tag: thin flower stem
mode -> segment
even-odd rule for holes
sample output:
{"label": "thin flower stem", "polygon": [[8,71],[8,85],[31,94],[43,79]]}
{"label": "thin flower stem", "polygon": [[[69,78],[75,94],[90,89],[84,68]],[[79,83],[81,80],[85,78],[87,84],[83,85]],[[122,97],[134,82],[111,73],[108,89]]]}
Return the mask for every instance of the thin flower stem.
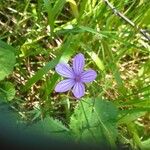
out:
{"label": "thin flower stem", "polygon": [[[68,98],[65,100],[65,106],[66,118],[68,124],[70,120],[70,103],[69,98]],[[67,97],[68,97],[69,97],[69,93],[71,92],[68,92]]]}
{"label": "thin flower stem", "polygon": [[121,18],[133,27],[138,30],[139,30],[142,35],[148,40],[146,41],[150,41],[150,34],[143,29],[141,29],[133,22],[125,16],[120,12],[107,0],[102,0],[108,5],[106,6],[110,6],[109,7],[113,12],[113,13]]}

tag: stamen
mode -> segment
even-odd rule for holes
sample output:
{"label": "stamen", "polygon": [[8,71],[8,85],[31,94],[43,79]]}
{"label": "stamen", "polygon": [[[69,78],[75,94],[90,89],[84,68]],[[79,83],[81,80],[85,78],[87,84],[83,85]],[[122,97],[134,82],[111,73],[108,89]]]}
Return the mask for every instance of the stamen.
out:
{"label": "stamen", "polygon": [[75,82],[80,82],[81,81],[81,77],[78,75],[76,75],[75,78]]}

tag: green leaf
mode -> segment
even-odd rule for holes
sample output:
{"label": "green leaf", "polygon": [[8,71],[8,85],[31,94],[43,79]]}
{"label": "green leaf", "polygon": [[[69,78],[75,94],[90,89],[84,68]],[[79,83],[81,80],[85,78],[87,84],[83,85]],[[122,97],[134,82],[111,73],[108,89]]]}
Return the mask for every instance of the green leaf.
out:
{"label": "green leaf", "polygon": [[14,85],[10,82],[2,82],[4,83],[0,83],[0,97],[1,97],[6,101],[10,101],[15,97],[15,93],[16,93]]}
{"label": "green leaf", "polygon": [[54,8],[53,6],[52,12],[54,16],[55,20],[56,19],[58,15],[59,15],[63,8],[65,3],[66,3],[66,0],[57,0],[55,3]]}
{"label": "green leaf", "polygon": [[117,136],[116,119],[117,121],[117,112],[118,112],[115,106],[110,102],[104,100],[98,99],[94,100],[90,99],[81,100],[78,106],[75,110],[74,114],[72,115],[70,123],[70,127],[75,136],[76,139],[78,140],[85,141],[89,141],[99,143],[106,143],[106,140],[110,143],[112,147],[115,147],[115,143]]}
{"label": "green leaf", "polygon": [[95,52],[91,51],[93,52],[87,52],[92,59],[95,63],[99,69],[103,71],[105,69],[104,66],[103,62],[102,61]]}
{"label": "green leaf", "polygon": [[82,31],[91,33],[95,35],[98,35],[101,39],[102,37],[106,37],[108,36],[103,33],[104,32],[99,32],[95,29],[91,28],[87,26],[79,26],[79,29]]}
{"label": "green leaf", "polygon": [[52,12],[52,5],[50,1],[48,0],[42,0],[44,1],[44,5],[48,15],[48,24],[49,24],[51,29],[51,33],[53,33],[54,27],[54,16]]}
{"label": "green leaf", "polygon": [[140,25],[140,26],[145,25],[146,25],[150,24],[150,10],[149,8],[145,14],[144,13],[142,18],[141,20]]}
{"label": "green leaf", "polygon": [[19,120],[19,114],[11,109],[11,107],[7,104],[9,103],[4,103],[5,100],[1,97],[0,98],[0,121],[1,119],[0,124],[1,129],[3,125],[5,129],[6,127],[8,131],[6,132],[9,132],[9,129],[11,133],[11,130],[17,129],[21,129],[23,126],[21,127],[22,124],[21,123]]}
{"label": "green leaf", "polygon": [[73,15],[77,18],[79,17],[78,7],[76,2],[73,0],[67,0],[65,1],[69,2],[71,10],[72,10]]}
{"label": "green leaf", "polygon": [[133,121],[142,116],[148,111],[148,109],[150,110],[149,108],[132,108],[133,109],[125,110],[120,110],[119,113],[119,117],[118,124],[127,124],[125,123],[129,124],[128,123]]}
{"label": "green leaf", "polygon": [[15,53],[16,51],[16,49],[10,45],[6,43],[1,40],[0,41],[0,48],[7,49]]}
{"label": "green leaf", "polygon": [[142,149],[144,150],[148,150],[150,147],[150,138],[142,142]]}
{"label": "green leaf", "polygon": [[69,129],[62,124],[62,122],[56,119],[50,118],[52,117],[48,117],[42,120],[37,122],[37,123],[30,125],[25,129],[30,132],[31,131],[36,133],[36,132],[40,134],[49,136],[57,138],[60,138],[65,137],[66,140],[69,140],[71,138],[70,134]]}
{"label": "green leaf", "polygon": [[15,56],[14,52],[13,52],[9,49],[5,49],[0,46],[0,80],[2,80],[7,76],[13,71],[13,68],[15,64]]}
{"label": "green leaf", "polygon": [[63,7],[66,2],[65,0],[57,0],[52,8],[52,2],[48,0],[42,0],[44,1],[44,5],[48,14],[48,22],[51,28],[51,33],[53,33],[55,22],[55,21],[57,17],[61,11]]}
{"label": "green leaf", "polygon": [[58,120],[48,117],[43,120],[37,122],[33,124],[27,126],[24,121],[19,120],[19,114],[11,109],[6,103],[2,103],[3,100],[0,96],[0,127],[3,128],[3,127],[8,130],[6,131],[12,133],[16,136],[17,136],[16,132],[21,132],[21,133],[24,137],[24,133],[26,135],[34,135],[53,138],[53,139],[57,138],[61,139],[59,138],[65,137],[62,139],[67,140],[71,140],[70,132],[69,131],[67,127],[66,127]]}

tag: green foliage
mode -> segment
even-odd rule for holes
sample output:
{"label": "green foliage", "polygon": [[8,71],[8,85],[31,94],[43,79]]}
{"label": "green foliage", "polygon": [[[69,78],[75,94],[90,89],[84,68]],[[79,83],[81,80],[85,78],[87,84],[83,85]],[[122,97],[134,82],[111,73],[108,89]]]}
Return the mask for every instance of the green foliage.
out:
{"label": "green foliage", "polygon": [[4,99],[6,101],[10,101],[14,99],[16,91],[15,92],[15,88],[14,85],[10,82],[4,82],[0,83],[0,97]]}
{"label": "green foliage", "polygon": [[21,120],[21,119],[18,113],[16,112],[12,109],[9,107],[11,106],[7,105],[9,104],[4,101],[6,100],[1,97],[0,98],[0,118],[1,122],[0,120],[1,129],[3,127],[7,128],[8,132],[12,132],[9,130],[13,130],[18,128],[19,129],[23,128],[22,124],[23,125],[19,120]]}
{"label": "green foliage", "polygon": [[0,69],[1,67],[0,71],[0,97],[4,99],[6,101],[11,101],[15,96],[15,92],[16,94],[15,88],[11,82],[7,82],[1,81],[2,80],[6,77],[8,77],[9,74],[11,74],[14,68],[15,62],[16,64],[15,52],[16,52],[14,48],[6,43],[0,40]]}
{"label": "green foliage", "polygon": [[32,134],[38,133],[38,135],[43,135],[48,136],[52,138],[52,137],[59,138],[61,137],[65,139],[63,140],[69,140],[71,137],[68,129],[58,120],[54,119],[50,117],[45,118],[45,119],[32,124],[28,125],[25,123],[21,122],[21,118],[20,120],[18,113],[11,110],[7,104],[1,102],[4,101],[1,97],[0,99],[1,103],[0,104],[0,119],[3,123],[1,124],[6,124],[7,130],[10,127],[15,130],[21,129],[25,134],[25,132],[34,133]]}
{"label": "green foliage", "polygon": [[150,145],[150,137],[149,139],[142,142],[142,149],[144,150],[149,149]]}
{"label": "green foliage", "polygon": [[71,137],[71,136],[68,128],[63,125],[62,122],[56,119],[50,118],[52,117],[48,117],[44,119],[32,124],[27,126],[25,130],[28,132],[29,132],[33,131],[31,132],[35,133],[37,132],[38,134],[45,135],[56,138],[63,138],[65,140],[72,140],[70,139]]}
{"label": "green foliage", "polygon": [[14,52],[11,51],[11,49],[7,49],[2,47],[4,45],[0,46],[0,69],[1,67],[0,72],[0,80],[2,80],[10,74],[13,70],[15,63],[15,56]]}
{"label": "green foliage", "polygon": [[[129,19],[135,26],[131,26],[125,19],[114,13],[114,9],[111,9],[105,1],[93,0],[40,0],[36,1],[30,0],[19,1],[15,0],[1,0],[0,3],[0,96],[0,102],[8,102],[17,113],[13,113],[9,108],[5,109],[0,106],[0,119],[4,120],[3,115],[6,119],[4,124],[16,124],[19,117],[30,122],[29,127],[22,123],[18,126],[29,131],[37,132],[58,137],[67,137],[68,140],[73,137],[76,141],[88,141],[99,144],[105,143],[111,147],[116,148],[121,145],[121,148],[130,149],[147,149],[149,146],[149,138],[150,86],[150,47],[148,39],[144,35],[140,33],[140,28],[149,37],[150,19],[150,0],[125,1],[111,0],[110,2],[115,8]],[[55,66],[62,61],[70,63],[74,55],[81,52],[84,54],[87,62],[84,68],[91,68],[96,70],[98,76],[92,84],[87,84],[85,96],[82,101],[76,101],[70,92],[58,94],[54,91],[55,85],[59,82],[60,78],[55,71]],[[105,100],[109,98],[109,102]],[[59,120],[52,119],[59,118]],[[118,145],[116,147],[116,140]]]}
{"label": "green foliage", "polygon": [[77,139],[77,140],[95,142],[101,144],[106,142],[106,138],[108,140],[112,147],[115,147],[115,143],[117,138],[117,129],[116,125],[117,117],[117,109],[111,102],[103,100],[96,98],[98,99],[86,99],[80,102],[78,106],[79,107],[76,107],[74,114],[71,116],[70,127],[74,135]]}
{"label": "green foliage", "polygon": [[52,5],[50,1],[48,0],[42,0],[44,1],[44,5],[48,14],[48,22],[50,26],[51,33],[53,33],[55,21],[57,17],[61,11],[63,7],[64,3],[65,5],[65,0],[56,0],[54,5],[54,7],[52,7]]}

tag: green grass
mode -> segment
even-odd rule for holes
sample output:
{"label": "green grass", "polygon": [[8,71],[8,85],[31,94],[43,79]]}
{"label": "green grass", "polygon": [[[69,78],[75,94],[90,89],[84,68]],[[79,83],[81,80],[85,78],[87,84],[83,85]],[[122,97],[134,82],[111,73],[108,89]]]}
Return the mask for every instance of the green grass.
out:
{"label": "green grass", "polygon": [[[5,78],[0,80],[0,95],[20,116],[25,121],[32,123],[48,116],[60,120],[69,129],[71,119],[78,109],[83,109],[77,106],[83,101],[89,99],[97,99],[107,101],[111,101],[118,111],[117,121],[114,126],[108,124],[104,121],[101,126],[103,129],[103,123],[107,125],[108,131],[113,127],[117,127],[116,141],[111,140],[111,134],[105,132],[105,136],[112,148],[121,146],[124,147],[128,144],[128,149],[145,149],[150,146],[149,137],[150,130],[149,125],[150,99],[150,47],[149,42],[146,37],[141,34],[139,29],[144,29],[148,32],[150,28],[150,0],[128,1],[111,0],[110,3],[119,11],[136,24],[136,27],[133,27],[123,19],[113,13],[109,6],[104,1],[94,0],[36,0],[22,0],[0,0],[0,46],[1,50],[9,49],[10,53],[15,50],[16,61],[13,72],[4,74]],[[92,68],[97,71],[98,76],[92,84],[88,84],[86,88],[86,94],[81,102],[74,99],[70,92],[62,94],[55,93],[54,89],[60,78],[56,73],[54,69],[57,64],[61,61],[69,62],[74,55],[81,52],[86,56],[86,68]],[[16,94],[9,99],[11,93],[15,88]],[[9,81],[12,86],[5,86]],[[0,63],[4,62],[0,57]],[[78,132],[78,129],[72,129]],[[100,138],[97,134],[96,138]],[[111,114],[108,109],[108,114]],[[75,135],[79,136],[76,132]]]}

